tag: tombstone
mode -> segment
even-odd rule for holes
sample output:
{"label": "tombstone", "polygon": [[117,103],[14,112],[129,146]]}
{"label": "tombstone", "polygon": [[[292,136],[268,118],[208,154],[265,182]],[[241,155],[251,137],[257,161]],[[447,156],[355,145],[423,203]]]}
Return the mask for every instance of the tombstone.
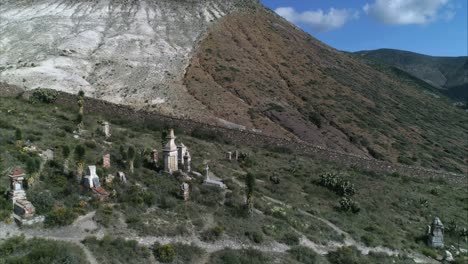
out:
{"label": "tombstone", "polygon": [[168,173],[172,173],[178,170],[178,149],[175,143],[174,129],[171,129],[170,132],[167,137],[168,141],[163,150],[164,162],[164,171]]}
{"label": "tombstone", "polygon": [[203,184],[207,185],[216,186],[222,189],[226,189],[227,187],[222,181],[215,179],[211,179],[209,175],[209,167],[207,163],[206,168],[206,170],[205,179],[203,183]]}
{"label": "tombstone", "polygon": [[18,168],[17,168],[13,170],[9,176],[10,178],[10,182],[11,182],[9,195],[11,200],[14,202],[18,200],[26,200],[26,194],[23,188],[23,183],[25,176],[25,175],[22,169]]}
{"label": "tombstone", "polygon": [[125,174],[123,172],[119,171],[118,173],[117,171],[117,176],[121,182],[125,184],[127,183],[127,179]]}
{"label": "tombstone", "polygon": [[108,138],[111,136],[110,131],[110,127],[109,122],[105,121],[103,122],[102,123],[102,131],[107,139]]}
{"label": "tombstone", "polygon": [[104,178],[104,182],[107,184],[108,184],[112,183],[115,177],[114,175],[110,174],[108,174],[108,176]]}
{"label": "tombstone", "polygon": [[183,167],[184,161],[184,156],[187,151],[187,147],[182,143],[181,143],[177,146],[178,158],[178,162],[179,166]]}
{"label": "tombstone", "polygon": [[209,175],[209,166],[210,165],[206,164],[205,171],[205,181],[209,181],[210,180]]}
{"label": "tombstone", "polygon": [[232,152],[228,151],[230,152],[227,152],[227,158],[230,162],[232,159]]}
{"label": "tombstone", "polygon": [[186,151],[183,160],[184,158],[183,169],[184,167],[184,172],[188,172],[187,173],[191,172],[191,156],[189,152],[190,151]]}
{"label": "tombstone", "polygon": [[189,198],[189,185],[186,183],[182,183],[180,186],[180,194],[184,201],[187,201]]}
{"label": "tombstone", "polygon": [[237,149],[235,152],[235,160],[238,161],[239,159],[239,152]]}
{"label": "tombstone", "polygon": [[103,156],[103,168],[110,168],[111,166],[111,158],[110,154],[106,154],[104,155]]}
{"label": "tombstone", "polygon": [[88,176],[87,174],[84,178],[84,186],[90,189],[97,187],[100,187],[99,178],[97,174],[96,173],[96,166],[89,166],[88,169]]}
{"label": "tombstone", "polygon": [[444,227],[441,221],[438,217],[435,217],[435,218],[430,226],[428,226],[428,245],[435,248],[443,248],[444,246],[444,237],[443,239],[444,233]]}
{"label": "tombstone", "polygon": [[152,149],[151,156],[151,160],[153,164],[158,164],[159,158],[158,152],[155,148],[153,151]]}
{"label": "tombstone", "polygon": [[16,200],[13,205],[13,212],[18,216],[24,219],[30,219],[34,217],[35,213],[35,207],[27,200]]}

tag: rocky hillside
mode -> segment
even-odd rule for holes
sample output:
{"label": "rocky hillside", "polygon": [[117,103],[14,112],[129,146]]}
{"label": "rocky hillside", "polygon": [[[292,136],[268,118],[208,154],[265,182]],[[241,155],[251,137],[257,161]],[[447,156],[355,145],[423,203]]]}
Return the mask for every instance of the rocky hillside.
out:
{"label": "rocky hillside", "polygon": [[436,92],[430,92],[410,78],[376,68],[320,42],[252,0],[168,1],[143,0],[137,1],[64,1],[44,0],[32,2],[24,1],[2,1],[0,8],[0,81],[28,88],[45,87],[75,93],[80,89],[85,89],[87,96],[205,122],[260,131],[267,134],[299,139],[322,147],[390,161],[461,172],[465,167],[463,159],[468,148],[464,139],[468,131],[466,114],[452,106]]}
{"label": "rocky hillside", "polygon": [[465,100],[468,96],[468,57],[435,57],[406,51],[389,49],[380,49],[378,50],[362,51],[354,53],[360,56],[385,63],[405,71],[425,81],[433,86],[443,90],[443,93],[456,100]]}
{"label": "rocky hillside", "polygon": [[190,99],[179,82],[198,40],[210,26],[222,17],[248,1],[207,0],[201,1],[187,0],[175,1],[171,0],[111,1],[72,1],[44,0],[32,1],[1,1],[0,10],[0,81],[28,88],[46,87],[75,93],[81,89],[85,91],[87,95],[122,104],[162,106],[162,110],[175,108],[182,109],[201,107]]}
{"label": "rocky hillside", "polygon": [[262,7],[248,12],[228,16],[215,26],[201,43],[197,53],[192,60],[185,77],[185,83],[190,93],[216,115],[232,122],[265,131],[277,133],[287,131],[306,141],[328,148],[410,164],[419,163],[425,166],[450,169],[463,168],[463,157],[468,148],[462,140],[468,131],[466,115],[453,107],[436,93],[429,92],[411,78],[374,68],[346,54],[329,47]]}

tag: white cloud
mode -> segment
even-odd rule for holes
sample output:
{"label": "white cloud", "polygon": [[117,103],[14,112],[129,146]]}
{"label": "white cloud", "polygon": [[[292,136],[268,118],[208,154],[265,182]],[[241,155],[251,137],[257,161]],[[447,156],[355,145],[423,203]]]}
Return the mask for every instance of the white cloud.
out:
{"label": "white cloud", "polygon": [[359,12],[346,9],[340,9],[330,8],[327,13],[320,9],[316,11],[305,11],[301,13],[296,11],[293,7],[280,7],[275,10],[275,12],[289,21],[296,24],[303,24],[310,27],[314,30],[318,32],[323,32],[333,30],[342,27],[346,23],[351,20],[359,18]]}
{"label": "white cloud", "polygon": [[[452,18],[454,16],[453,9],[445,6],[449,3],[449,0],[375,0],[375,2],[371,4],[367,4],[363,7],[364,11],[372,17],[386,24],[402,25],[415,24],[427,24],[432,22],[441,17],[448,19]],[[441,11],[445,9],[445,14]]]}

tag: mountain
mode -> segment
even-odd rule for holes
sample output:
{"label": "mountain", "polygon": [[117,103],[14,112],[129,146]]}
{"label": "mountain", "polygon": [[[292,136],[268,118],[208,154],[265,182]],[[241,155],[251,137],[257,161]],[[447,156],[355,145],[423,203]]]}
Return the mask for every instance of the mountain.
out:
{"label": "mountain", "polygon": [[388,49],[377,49],[379,50],[360,51],[354,53],[360,56],[385,63],[403,70],[428,83],[437,88],[442,89],[443,93],[456,100],[464,101],[468,96],[468,56],[454,57],[437,57],[425,55],[407,51]]}
{"label": "mountain", "polygon": [[42,87],[75,93],[82,88],[90,96],[112,102],[218,125],[258,131],[268,135],[290,138],[321,147],[362,156],[459,172],[465,170],[464,155],[468,150],[465,139],[468,128],[467,115],[454,107],[435,90],[431,91],[411,76],[383,70],[322,43],[255,1],[194,1],[66,1],[42,0],[33,2],[27,1],[5,1],[0,7],[0,81],[28,89]]}

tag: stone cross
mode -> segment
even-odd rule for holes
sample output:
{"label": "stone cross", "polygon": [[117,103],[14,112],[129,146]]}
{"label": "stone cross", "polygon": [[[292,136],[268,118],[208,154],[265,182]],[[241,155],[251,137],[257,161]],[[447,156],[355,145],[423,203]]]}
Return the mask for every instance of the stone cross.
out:
{"label": "stone cross", "polygon": [[104,155],[103,156],[103,168],[110,168],[111,166],[111,161],[110,154],[106,154]]}

